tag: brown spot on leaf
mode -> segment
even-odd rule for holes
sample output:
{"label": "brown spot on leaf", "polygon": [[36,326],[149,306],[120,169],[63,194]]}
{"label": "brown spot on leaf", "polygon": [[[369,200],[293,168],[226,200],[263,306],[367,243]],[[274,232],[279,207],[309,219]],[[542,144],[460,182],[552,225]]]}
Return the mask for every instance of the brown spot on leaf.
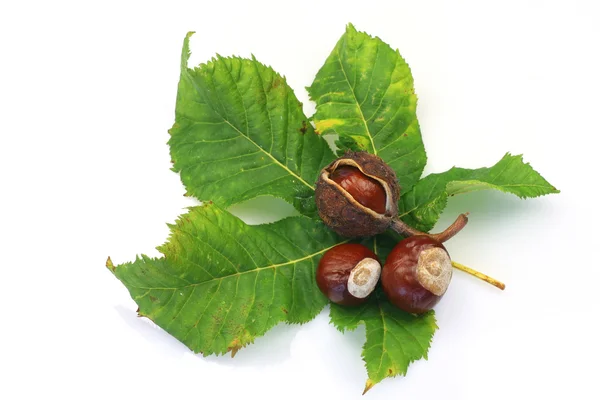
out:
{"label": "brown spot on leaf", "polygon": [[223,322],[223,309],[224,308],[220,307],[216,309],[215,313],[211,316],[214,324],[218,326],[220,326]]}
{"label": "brown spot on leaf", "polygon": [[160,300],[157,297],[150,295],[149,298],[152,302],[157,302]]}
{"label": "brown spot on leaf", "polygon": [[388,374],[390,375],[394,374],[393,373],[392,369],[388,369]]}
{"label": "brown spot on leaf", "polygon": [[303,134],[305,134],[307,130],[307,124],[305,120],[302,121],[302,127],[298,130]]}
{"label": "brown spot on leaf", "polygon": [[282,308],[282,311],[286,314],[288,314],[288,310],[284,308]]}
{"label": "brown spot on leaf", "polygon": [[403,136],[406,137],[409,135],[406,133],[404,133]]}
{"label": "brown spot on leaf", "polygon": [[274,88],[278,88],[283,83],[283,79],[281,77],[277,77],[273,80],[272,87]]}

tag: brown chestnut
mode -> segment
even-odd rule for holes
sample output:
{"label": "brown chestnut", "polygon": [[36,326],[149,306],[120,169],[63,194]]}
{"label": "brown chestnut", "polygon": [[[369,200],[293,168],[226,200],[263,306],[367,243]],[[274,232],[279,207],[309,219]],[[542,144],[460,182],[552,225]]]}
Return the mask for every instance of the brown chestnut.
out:
{"label": "brown chestnut", "polygon": [[419,235],[407,238],[399,242],[393,249],[388,256],[381,275],[382,287],[390,302],[402,310],[412,313],[420,314],[432,309],[437,304],[448,288],[452,275],[452,263],[449,255],[442,243],[428,236]]}
{"label": "brown chestnut", "polygon": [[341,305],[354,306],[364,303],[377,284],[381,271],[381,267],[378,257],[366,246],[359,244],[340,244],[327,251],[320,260],[316,275],[317,284],[321,292],[333,302]]}
{"label": "brown chestnut", "polygon": [[439,241],[443,242],[451,238],[465,226],[468,220],[466,214],[461,214],[453,224],[442,232],[434,234],[425,233],[411,227],[398,218],[398,203],[400,195],[400,187],[394,170],[377,156],[366,152],[356,152],[348,151],[341,157],[335,160],[321,171],[316,185],[315,199],[319,215],[326,225],[342,236],[353,237],[360,237],[371,236],[382,233],[389,228],[405,236],[420,235],[428,235]]}
{"label": "brown chestnut", "polygon": [[341,166],[335,170],[330,174],[329,178],[340,185],[344,189],[357,201],[362,205],[380,214],[385,213],[386,205],[386,193],[382,184],[376,180],[366,175],[357,168],[352,166]]}

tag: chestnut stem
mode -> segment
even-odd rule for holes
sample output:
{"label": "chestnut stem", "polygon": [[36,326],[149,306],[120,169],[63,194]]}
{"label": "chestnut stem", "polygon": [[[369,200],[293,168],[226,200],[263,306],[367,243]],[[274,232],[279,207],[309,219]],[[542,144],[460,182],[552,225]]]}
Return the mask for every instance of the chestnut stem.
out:
{"label": "chestnut stem", "polygon": [[434,234],[425,233],[411,227],[399,219],[395,219],[392,221],[391,228],[398,233],[407,236],[426,235],[442,243],[453,237],[465,227],[468,221],[468,213],[464,213],[459,215],[453,224],[452,224],[442,232]]}
{"label": "chestnut stem", "polygon": [[465,272],[493,285],[502,290],[506,289],[505,288],[505,284],[491,277],[477,271],[459,263],[452,261],[452,266],[455,268]]}

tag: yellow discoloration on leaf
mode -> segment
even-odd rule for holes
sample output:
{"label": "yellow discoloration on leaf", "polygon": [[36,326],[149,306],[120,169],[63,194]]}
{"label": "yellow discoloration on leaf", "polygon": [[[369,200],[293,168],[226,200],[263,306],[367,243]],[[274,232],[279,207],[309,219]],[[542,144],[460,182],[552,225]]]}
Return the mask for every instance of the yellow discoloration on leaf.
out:
{"label": "yellow discoloration on leaf", "polygon": [[375,384],[372,380],[368,379],[366,382],[365,388],[362,394],[366,394]]}
{"label": "yellow discoloration on leaf", "polygon": [[316,121],[316,129],[321,132],[323,132],[329,129],[331,129],[337,126],[345,125],[345,121],[341,119],[324,119],[326,120],[322,120]]}
{"label": "yellow discoloration on leaf", "polygon": [[109,255],[105,264],[106,267],[114,273],[115,267]]}

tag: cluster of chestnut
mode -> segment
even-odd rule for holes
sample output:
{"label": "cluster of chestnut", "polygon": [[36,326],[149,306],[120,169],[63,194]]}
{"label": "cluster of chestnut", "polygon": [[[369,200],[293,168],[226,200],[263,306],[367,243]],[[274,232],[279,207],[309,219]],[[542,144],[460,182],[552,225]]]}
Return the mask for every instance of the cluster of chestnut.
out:
{"label": "cluster of chestnut", "polygon": [[447,251],[442,243],[457,234],[467,223],[467,214],[461,214],[453,224],[441,233],[433,234],[421,232],[407,225],[398,218],[398,204],[400,189],[395,172],[377,156],[364,152],[347,152],[344,156],[336,160],[322,170],[316,186],[316,201],[319,214],[324,223],[344,237],[367,237],[381,233],[390,228],[406,237],[397,244],[388,256],[382,270],[379,258],[366,245],[346,243],[336,246],[325,252],[318,266],[316,280],[319,288],[332,302],[342,305],[354,306],[365,302],[381,278],[382,289],[391,303],[405,311],[418,314],[430,310],[437,304],[448,288],[452,275],[453,264]]}

